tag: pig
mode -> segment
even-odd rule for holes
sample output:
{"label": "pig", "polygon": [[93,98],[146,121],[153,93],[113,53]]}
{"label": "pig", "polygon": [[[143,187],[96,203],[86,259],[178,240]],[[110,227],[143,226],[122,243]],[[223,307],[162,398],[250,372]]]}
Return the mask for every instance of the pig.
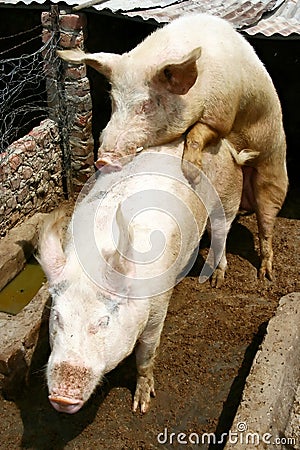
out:
{"label": "pig", "polygon": [[[137,382],[133,402],[133,410],[148,411],[151,396],[155,396],[153,371],[154,359],[157,351],[173,287],[187,272],[190,260],[196,249],[210,217],[212,241],[215,233],[215,244],[214,253],[216,270],[211,281],[217,287],[223,282],[226,267],[225,242],[228,231],[240,205],[243,181],[241,165],[254,155],[243,152],[238,154],[226,139],[204,149],[202,159],[203,176],[194,191],[187,182],[181,171],[181,161],[184,144],[182,140],[145,150],[124,166],[121,172],[102,174],[96,178],[92,187],[83,193],[75,209],[62,245],[61,222],[65,215],[64,211],[53,213],[45,222],[39,235],[39,261],[46,274],[52,299],[49,327],[51,352],[46,373],[50,402],[57,411],[71,414],[77,412],[89,398],[106,373],[112,370],[135,349],[137,372]],[[220,206],[223,214],[212,217]]]}
{"label": "pig", "polygon": [[201,167],[202,151],[205,146],[216,143],[221,138],[226,138],[238,152],[247,149],[257,153],[257,157],[250,160],[244,173],[245,180],[242,207],[255,212],[257,217],[261,259],[259,278],[272,280],[272,265],[273,259],[272,238],[276,215],[280,209],[286,196],[288,181],[286,166],[286,145],[282,119],[281,106],[271,78],[251,46],[226,20],[207,14],[182,16],[154,32],[132,50],[121,55],[109,53],[86,53],[80,50],[64,50],[57,53],[65,60],[75,64],[86,63],[107,77],[111,84],[112,117],[101,135],[98,166],[114,161],[115,169],[119,169],[117,159],[126,154],[134,155],[138,148],[163,144],[171,141],[186,133],[182,167],[186,178],[196,184],[198,171],[193,169],[195,165]]}

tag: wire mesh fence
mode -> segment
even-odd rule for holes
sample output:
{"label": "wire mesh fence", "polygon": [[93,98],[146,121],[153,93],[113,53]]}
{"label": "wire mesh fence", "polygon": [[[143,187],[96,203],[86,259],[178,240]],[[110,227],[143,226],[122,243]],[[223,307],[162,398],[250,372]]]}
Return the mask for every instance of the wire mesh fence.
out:
{"label": "wire mesh fence", "polygon": [[74,103],[68,99],[65,89],[64,70],[61,62],[56,53],[59,40],[59,31],[58,27],[59,13],[58,7],[51,15],[53,22],[47,31],[47,36],[43,40],[42,25],[31,26],[18,32],[0,36],[0,201],[0,236],[4,233],[22,218],[35,212],[53,207],[63,195],[69,197],[73,194],[71,171],[71,159],[69,137],[76,113]]}
{"label": "wire mesh fence", "polygon": [[[68,134],[75,114],[74,107],[66,102],[62,77],[61,62],[56,53],[58,38],[56,27],[58,16],[53,15],[53,31],[49,31],[48,42],[42,43],[42,26],[38,25],[29,29],[8,36],[0,37],[0,155],[1,165],[5,164],[14,148],[11,144],[24,136],[41,123],[46,118],[54,119],[58,125],[60,142],[62,165],[62,174],[66,192],[71,190],[68,179],[68,173],[70,169],[70,154],[68,140]],[[32,47],[33,51],[27,52]]]}
{"label": "wire mesh fence", "polygon": [[[40,47],[40,49],[30,54],[23,54],[19,57],[7,57],[16,49],[20,50],[27,44],[38,39],[41,41],[41,27],[38,26],[33,29],[2,38],[2,49],[4,39],[6,49],[0,53],[0,153],[6,152],[8,146],[16,140],[29,132],[32,127],[36,125],[42,120],[49,116],[45,79],[43,52],[52,45],[50,41]],[[16,45],[12,45],[15,39],[21,36],[25,39]],[[32,33],[32,31],[36,32],[34,36],[26,39],[27,35]]]}

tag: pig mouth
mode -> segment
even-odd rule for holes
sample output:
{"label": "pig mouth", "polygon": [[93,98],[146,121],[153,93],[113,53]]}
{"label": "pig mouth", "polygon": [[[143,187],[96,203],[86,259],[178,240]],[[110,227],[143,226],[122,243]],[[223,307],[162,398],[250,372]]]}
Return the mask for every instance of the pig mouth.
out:
{"label": "pig mouth", "polygon": [[51,404],[54,408],[56,411],[61,412],[69,414],[73,414],[79,411],[83,405],[84,403],[82,400],[70,398],[62,396],[49,395],[49,400]]}

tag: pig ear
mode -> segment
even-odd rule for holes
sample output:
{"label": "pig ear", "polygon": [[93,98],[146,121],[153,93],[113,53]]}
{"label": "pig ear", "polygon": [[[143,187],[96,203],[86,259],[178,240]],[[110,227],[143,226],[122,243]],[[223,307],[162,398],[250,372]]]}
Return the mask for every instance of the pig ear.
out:
{"label": "pig ear", "polygon": [[198,75],[198,72],[196,62],[199,58],[201,54],[201,47],[195,49],[187,55],[182,58],[172,60],[160,67],[154,80],[167,89],[170,93],[181,95],[185,95],[195,83]]}
{"label": "pig ear", "polygon": [[131,286],[131,279],[135,273],[134,263],[132,259],[132,228],[127,223],[123,215],[120,203],[116,213],[116,222],[119,234],[117,249],[113,252],[105,252],[104,256],[106,260],[106,270],[105,277],[109,290],[121,295],[127,295]]}
{"label": "pig ear", "polygon": [[57,53],[62,59],[70,63],[77,64],[86,64],[92,67],[104,75],[109,78],[112,73],[114,64],[117,62],[121,55],[109,53],[86,53],[78,48],[77,49],[67,50],[58,50]]}
{"label": "pig ear", "polygon": [[45,273],[50,284],[57,282],[64,268],[66,260],[61,243],[61,237],[66,218],[66,212],[62,210],[59,210],[54,213],[50,214],[44,221],[39,233],[38,252],[37,258]]}

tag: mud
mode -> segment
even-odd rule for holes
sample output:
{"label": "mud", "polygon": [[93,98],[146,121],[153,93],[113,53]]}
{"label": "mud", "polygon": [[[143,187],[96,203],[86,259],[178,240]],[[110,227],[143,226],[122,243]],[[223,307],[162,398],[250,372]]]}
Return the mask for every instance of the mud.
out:
{"label": "mud", "polygon": [[17,400],[11,401],[0,398],[0,450],[12,450],[22,448],[44,450],[137,449],[181,448],[222,449],[225,443],[207,445],[207,438],[204,444],[197,445],[177,443],[184,438],[179,433],[201,437],[206,433],[215,433],[219,437],[228,431],[234,417],[253,358],[263,338],[267,323],[274,313],[280,298],[287,293],[300,291],[299,268],[299,246],[300,238],[299,217],[299,193],[295,194],[277,220],[274,241],[274,260],[275,278],[273,282],[257,280],[258,256],[258,245],[256,221],[254,216],[244,216],[234,223],[228,242],[228,270],[224,285],[218,290],[212,289],[208,283],[199,284],[197,276],[204,256],[207,251],[205,239],[196,264],[189,275],[175,289],[170,305],[155,366],[156,398],[152,400],[150,411],[144,416],[131,412],[131,405],[135,384],[135,372],[134,357],[130,357],[109,374],[84,408],[73,416],[58,413],[50,405],[47,398],[44,369],[49,349],[42,339],[35,354],[27,387]]}

